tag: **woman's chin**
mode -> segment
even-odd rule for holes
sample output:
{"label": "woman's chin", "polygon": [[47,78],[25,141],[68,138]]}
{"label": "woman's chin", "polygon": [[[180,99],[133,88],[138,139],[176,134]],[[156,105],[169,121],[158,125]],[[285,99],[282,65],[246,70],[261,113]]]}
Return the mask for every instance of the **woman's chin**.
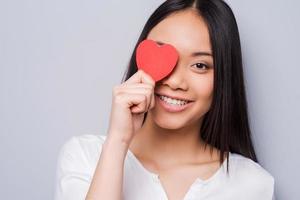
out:
{"label": "woman's chin", "polygon": [[166,121],[167,122],[161,121],[156,121],[157,126],[158,126],[164,129],[175,130],[182,128],[182,127],[181,125],[177,123],[173,123]]}
{"label": "woman's chin", "polygon": [[158,126],[164,129],[167,129],[174,130],[182,128],[185,125],[184,120],[179,120],[178,117],[164,117],[160,115],[159,116],[153,115],[151,116],[154,123]]}

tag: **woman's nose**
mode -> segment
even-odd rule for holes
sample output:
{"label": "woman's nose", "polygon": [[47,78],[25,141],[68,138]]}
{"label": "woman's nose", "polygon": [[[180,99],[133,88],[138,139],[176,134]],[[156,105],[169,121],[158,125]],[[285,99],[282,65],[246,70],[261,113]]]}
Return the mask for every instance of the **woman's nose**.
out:
{"label": "woman's nose", "polygon": [[187,90],[188,87],[185,75],[186,74],[184,66],[178,62],[174,69],[173,70],[168,76],[163,79],[162,79],[161,83],[162,85],[166,85],[170,87],[170,88],[174,90],[178,89]]}

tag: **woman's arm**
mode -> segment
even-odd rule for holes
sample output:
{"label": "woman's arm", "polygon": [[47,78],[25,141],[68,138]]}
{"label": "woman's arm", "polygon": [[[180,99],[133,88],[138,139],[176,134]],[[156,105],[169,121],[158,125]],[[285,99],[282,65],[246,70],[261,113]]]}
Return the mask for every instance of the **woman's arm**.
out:
{"label": "woman's arm", "polygon": [[134,74],[125,82],[120,85],[114,87],[111,113],[107,139],[103,145],[103,149],[96,167],[92,182],[85,200],[121,200],[122,198],[124,161],[130,144],[138,129],[140,129],[142,125],[145,113],[155,105],[154,92],[155,81],[147,74],[141,70],[139,70]]}
{"label": "woman's arm", "polygon": [[[143,71],[139,70],[135,74],[122,84],[114,87],[112,107],[110,118],[110,122],[107,137],[98,148],[92,148],[87,139],[85,142],[79,142],[79,138],[75,137],[64,145],[61,151],[59,158],[57,174],[56,200],[111,200],[122,200],[123,178],[124,162],[131,142],[137,131],[141,128],[145,112],[154,107],[154,89],[155,83],[153,79]],[[98,155],[99,151],[101,152],[99,158],[96,158],[96,163],[91,161],[91,157]],[[97,140],[93,140],[98,144]]]}
{"label": "woman's arm", "polygon": [[108,137],[105,141],[103,145],[102,151],[97,165],[95,171],[89,190],[86,197],[86,200],[122,200],[123,176],[124,163],[125,159],[128,149],[128,145],[116,138],[111,137],[111,138]]}

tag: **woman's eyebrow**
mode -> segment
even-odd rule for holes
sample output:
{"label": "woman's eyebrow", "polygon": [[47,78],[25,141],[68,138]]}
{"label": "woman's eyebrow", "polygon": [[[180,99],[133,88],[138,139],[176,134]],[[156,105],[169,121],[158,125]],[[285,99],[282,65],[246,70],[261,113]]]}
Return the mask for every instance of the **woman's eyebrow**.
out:
{"label": "woman's eyebrow", "polygon": [[[198,52],[194,52],[190,55],[193,57],[202,56],[212,56],[212,54],[210,52],[206,51],[200,51]],[[166,44],[160,41],[155,41],[156,43],[160,45],[163,45]]]}
{"label": "woman's eyebrow", "polygon": [[203,51],[199,51],[201,52],[195,52],[191,54],[192,57],[203,56],[211,56],[213,55],[209,52]]}

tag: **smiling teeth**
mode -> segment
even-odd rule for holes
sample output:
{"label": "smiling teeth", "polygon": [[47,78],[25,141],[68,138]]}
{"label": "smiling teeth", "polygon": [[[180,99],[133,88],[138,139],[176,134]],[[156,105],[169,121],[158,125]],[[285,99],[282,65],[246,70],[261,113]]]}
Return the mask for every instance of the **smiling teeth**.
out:
{"label": "smiling teeth", "polygon": [[169,104],[176,105],[184,105],[188,103],[189,102],[181,100],[175,99],[174,99],[164,96],[160,96],[158,97]]}

